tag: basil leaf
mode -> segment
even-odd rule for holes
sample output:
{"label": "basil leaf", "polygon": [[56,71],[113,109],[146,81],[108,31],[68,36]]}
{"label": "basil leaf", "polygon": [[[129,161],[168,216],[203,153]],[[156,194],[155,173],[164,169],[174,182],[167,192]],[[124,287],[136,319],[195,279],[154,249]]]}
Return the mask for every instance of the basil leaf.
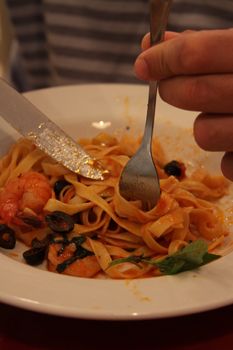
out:
{"label": "basil leaf", "polygon": [[221,257],[221,255],[218,255],[210,253],[207,252],[203,257],[203,264],[201,265],[208,264],[210,262],[215,260]]}
{"label": "basil leaf", "polygon": [[135,264],[140,268],[142,267],[138,264],[141,262],[149,264],[154,266],[158,268],[162,274],[171,275],[193,269],[208,263],[219,258],[221,256],[214,254],[208,253],[208,246],[206,242],[202,240],[196,240],[175,253],[161,260],[151,260],[142,256],[134,256],[132,255],[126,258],[121,258],[113,260],[108,267],[127,262]]}
{"label": "basil leaf", "polygon": [[138,268],[142,268],[139,264],[141,261],[142,263],[142,256],[134,256],[132,255],[125,258],[122,258],[116,259],[111,262],[108,267],[109,268],[116,265],[123,263],[128,262],[135,264]]}
{"label": "basil leaf", "polygon": [[183,248],[183,249],[164,259],[156,262],[156,266],[159,268],[162,273],[170,275],[193,269],[208,263],[220,257],[219,255],[212,254],[208,253],[208,246],[206,242],[202,240],[197,240]]}

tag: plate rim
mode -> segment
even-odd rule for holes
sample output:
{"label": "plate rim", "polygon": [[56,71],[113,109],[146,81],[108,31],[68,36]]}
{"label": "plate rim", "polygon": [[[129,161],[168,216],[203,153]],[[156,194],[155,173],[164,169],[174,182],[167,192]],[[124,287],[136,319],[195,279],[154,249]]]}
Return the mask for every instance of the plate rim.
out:
{"label": "plate rim", "polygon": [[[12,295],[10,296],[0,290],[0,301],[7,304],[32,311],[48,314],[76,318],[99,320],[135,320],[156,319],[180,316],[207,311],[226,306],[233,303],[233,296],[223,300],[207,303],[204,305],[196,306],[192,308],[180,309],[180,311],[175,310],[165,311],[158,313],[155,311],[142,313],[144,312],[124,311],[125,313],[114,312],[111,310],[107,311],[93,310],[95,309],[78,312],[77,308],[72,310],[66,306],[62,306],[40,302],[36,302],[27,298],[23,298],[16,295]],[[78,89],[86,89],[99,87],[104,88],[107,84],[109,90],[117,88],[132,89],[140,89],[146,94],[148,86],[144,85],[113,83],[108,83],[106,84],[92,84],[72,85],[52,87],[24,93],[25,96],[29,98],[33,96],[38,96],[38,94],[53,94],[53,91],[69,91]],[[209,267],[204,267],[205,271],[211,268],[211,264],[218,264],[219,267],[223,264],[222,260],[226,259],[229,260],[229,255],[220,259],[221,261],[212,262]],[[124,282],[118,280],[113,282],[113,284],[118,283],[124,286]],[[194,274],[196,273],[191,271],[190,272],[186,272],[183,274]],[[133,280],[136,284],[143,279],[139,280]],[[77,279],[76,277],[64,276],[67,278],[72,278]],[[51,272],[43,271],[43,273],[51,274]],[[232,264],[233,268],[233,259],[230,259]],[[1,266],[0,268],[0,276],[1,274]],[[233,282],[232,284],[232,292],[233,290]],[[158,277],[153,278],[158,280]],[[1,260],[1,254],[0,256],[0,262]],[[27,266],[27,268],[32,268]],[[165,278],[164,276],[160,278]]]}

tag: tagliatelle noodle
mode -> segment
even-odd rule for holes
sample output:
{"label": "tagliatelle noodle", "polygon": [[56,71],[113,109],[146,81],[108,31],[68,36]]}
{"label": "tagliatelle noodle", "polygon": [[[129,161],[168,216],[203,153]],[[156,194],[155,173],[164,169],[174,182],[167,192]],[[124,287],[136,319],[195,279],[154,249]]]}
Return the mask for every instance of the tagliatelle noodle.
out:
{"label": "tagliatelle noodle", "polygon": [[[123,135],[119,141],[114,136],[102,134],[93,139],[80,141],[85,149],[109,170],[110,176],[102,181],[95,181],[83,178],[72,173],[51,159],[25,139],[19,140],[0,162],[0,194],[9,179],[16,178],[29,171],[36,171],[45,175],[52,188],[58,180],[64,180],[68,183],[57,198],[54,192],[45,205],[40,217],[55,211],[60,211],[78,218],[72,232],[68,234],[69,239],[83,234],[87,240],[81,245],[95,255],[71,263],[63,272],[68,274],[86,277],[94,277],[100,269],[104,275],[113,278],[136,278],[160,275],[159,270],[154,266],[141,262],[137,265],[127,262],[110,265],[115,259],[131,257],[131,255],[149,257],[154,260],[173,254],[185,246],[191,241],[202,238],[208,241],[210,251],[223,244],[227,232],[223,220],[224,215],[214,201],[227,193],[228,182],[222,177],[210,175],[202,169],[195,171],[190,177],[184,176],[181,180],[166,174],[163,168],[168,161],[158,140],[153,142],[156,153],[155,163],[160,177],[161,195],[160,199],[156,206],[147,212],[142,210],[140,201],[127,201],[120,195],[118,185],[120,174],[124,166],[139,146],[140,138],[136,139],[130,135]],[[17,237],[29,246],[34,238],[43,239],[49,232],[48,227],[36,229],[29,227],[25,228],[12,222],[11,226],[16,231]],[[58,248],[54,242],[49,249],[48,260],[48,269],[56,272],[56,266],[65,259],[57,255]],[[73,247],[65,250],[67,256],[72,256]],[[24,215],[30,212],[30,208],[23,208]],[[93,268],[88,269],[88,261]],[[0,222],[5,222],[3,217]]]}

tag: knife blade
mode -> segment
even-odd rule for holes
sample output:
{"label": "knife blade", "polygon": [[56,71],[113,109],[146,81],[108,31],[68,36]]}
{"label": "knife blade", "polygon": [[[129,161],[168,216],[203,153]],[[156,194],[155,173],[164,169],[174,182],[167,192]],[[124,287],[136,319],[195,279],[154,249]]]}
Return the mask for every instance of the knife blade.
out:
{"label": "knife blade", "polygon": [[88,153],[59,127],[38,109],[27,99],[2,79],[0,79],[0,113],[1,117],[22,135],[32,141],[36,146],[58,162],[73,172],[74,172],[87,178],[94,179],[103,180],[105,175],[109,171],[104,170]]}

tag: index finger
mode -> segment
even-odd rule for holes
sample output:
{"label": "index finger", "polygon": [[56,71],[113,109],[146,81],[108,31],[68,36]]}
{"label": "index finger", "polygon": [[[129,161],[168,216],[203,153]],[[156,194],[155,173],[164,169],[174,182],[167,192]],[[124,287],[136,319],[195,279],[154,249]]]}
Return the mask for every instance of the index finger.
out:
{"label": "index finger", "polygon": [[181,34],[170,40],[165,41],[146,50],[139,55],[135,63],[135,72],[139,78],[147,80],[159,80],[179,75],[186,75],[218,73],[233,73],[233,29],[228,29],[226,30],[211,30],[207,31],[191,32],[185,35]]}

